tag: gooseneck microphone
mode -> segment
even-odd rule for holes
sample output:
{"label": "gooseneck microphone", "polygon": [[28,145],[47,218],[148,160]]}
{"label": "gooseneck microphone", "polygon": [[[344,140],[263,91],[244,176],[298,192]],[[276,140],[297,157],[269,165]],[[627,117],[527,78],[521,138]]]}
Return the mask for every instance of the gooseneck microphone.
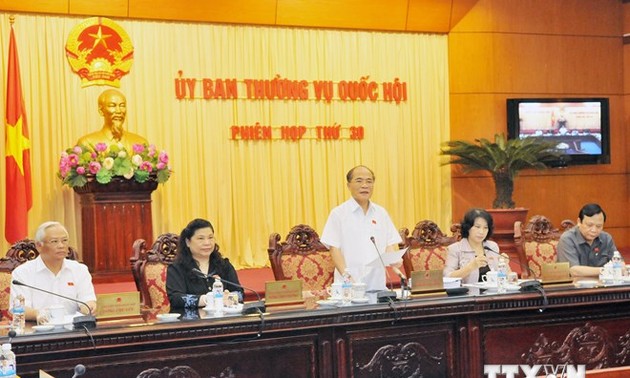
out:
{"label": "gooseneck microphone", "polygon": [[396,299],[396,294],[394,290],[393,291],[393,286],[390,279],[388,270],[383,260],[377,245],[375,241],[375,237],[371,235],[370,239],[375,248],[378,257],[385,271],[386,277],[390,284],[390,290],[388,291],[386,290],[377,292],[377,302],[388,302],[392,301]]}
{"label": "gooseneck microphone", "polygon": [[222,278],[218,276],[214,276],[211,274],[207,275],[197,268],[193,268],[193,272],[202,278],[206,279],[207,281],[211,278],[217,278],[224,283],[229,284],[252,292],[257,296],[257,301],[246,303],[243,304],[243,308],[241,313],[245,315],[250,314],[261,313],[265,313],[266,307],[259,294],[257,291],[250,288],[242,285]]}
{"label": "gooseneck microphone", "polygon": [[74,317],[73,320],[74,329],[81,329],[83,328],[92,329],[96,328],[96,318],[92,314],[90,307],[84,302],[74,298],[69,297],[50,291],[30,285],[24,283],[15,279],[11,281],[14,285],[27,287],[31,289],[49,294],[58,297],[80,304],[86,307],[88,311],[88,315]]}
{"label": "gooseneck microphone", "polygon": [[[502,257],[506,259],[508,263],[513,263],[512,258],[511,260],[509,256],[506,256],[492,249],[486,245],[484,245],[483,248],[485,251],[489,251],[500,257]],[[518,265],[522,271],[524,269],[528,271],[528,275],[530,275],[535,278],[535,274],[533,271],[529,266],[525,265],[524,265],[519,261],[517,261]]]}
{"label": "gooseneck microphone", "polygon": [[85,374],[86,370],[86,368],[85,366],[81,364],[77,364],[74,368],[74,374],[71,378],[75,378]]}

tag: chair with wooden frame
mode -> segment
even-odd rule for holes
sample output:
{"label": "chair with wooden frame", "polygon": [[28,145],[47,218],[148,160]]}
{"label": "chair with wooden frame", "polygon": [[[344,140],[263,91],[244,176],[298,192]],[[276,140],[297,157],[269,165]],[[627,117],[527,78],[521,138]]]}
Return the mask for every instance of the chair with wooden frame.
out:
{"label": "chair with wooden frame", "polygon": [[268,253],[275,280],[301,279],[303,283],[303,290],[311,292],[314,296],[325,297],[326,288],[332,284],[334,277],[334,264],[329,250],[320,240],[318,233],[308,225],[301,224],[293,227],[288,234],[284,242],[280,242],[281,238],[277,232],[270,235]]}
{"label": "chair with wooden frame", "polygon": [[174,260],[176,256],[179,236],[173,233],[166,233],[159,236],[148,251],[146,248],[146,241],[143,239],[137,239],[133,245],[133,257],[130,258],[132,272],[137,289],[140,293],[141,303],[143,309],[163,309],[170,308],[166,287],[167,268]]}
{"label": "chair with wooden frame", "polygon": [[573,221],[569,220],[562,221],[560,229],[556,229],[547,217],[540,215],[535,215],[523,226],[520,221],[515,222],[514,227],[514,240],[521,267],[528,268],[522,270],[522,277],[527,278],[539,278],[541,274],[542,266],[547,263],[555,263],[557,256],[557,245],[563,232],[571,228],[575,225]]}
{"label": "chair with wooden frame", "polygon": [[403,255],[403,262],[406,274],[409,278],[413,271],[444,269],[447,253],[447,247],[461,239],[461,227],[458,223],[451,226],[451,236],[445,235],[436,223],[430,220],[424,220],[417,223],[410,237],[408,228],[399,229],[400,234],[403,241],[400,246],[402,248],[408,248],[407,252]]}

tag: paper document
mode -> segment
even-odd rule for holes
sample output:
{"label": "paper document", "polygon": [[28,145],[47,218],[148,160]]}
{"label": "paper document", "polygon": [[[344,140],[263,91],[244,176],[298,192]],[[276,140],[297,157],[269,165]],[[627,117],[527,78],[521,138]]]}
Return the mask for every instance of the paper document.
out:
{"label": "paper document", "polygon": [[[402,259],[402,257],[407,250],[407,248],[393,252],[387,252],[380,255],[381,257],[380,259],[377,257],[366,265],[373,268],[377,267],[381,267],[383,265],[388,266],[392,264],[400,262]],[[380,262],[382,258],[382,263]]]}

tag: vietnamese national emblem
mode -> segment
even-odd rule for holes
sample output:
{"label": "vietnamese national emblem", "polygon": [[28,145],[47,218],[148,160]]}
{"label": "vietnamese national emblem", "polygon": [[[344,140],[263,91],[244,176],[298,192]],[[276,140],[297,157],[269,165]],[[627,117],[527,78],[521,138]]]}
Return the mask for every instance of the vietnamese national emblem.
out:
{"label": "vietnamese national emblem", "polygon": [[103,17],[93,17],[83,21],[70,31],[66,44],[66,55],[71,68],[81,78],[82,88],[94,85],[107,85],[120,88],[120,78],[129,73],[133,60],[133,46],[129,37],[123,28],[111,20]]}

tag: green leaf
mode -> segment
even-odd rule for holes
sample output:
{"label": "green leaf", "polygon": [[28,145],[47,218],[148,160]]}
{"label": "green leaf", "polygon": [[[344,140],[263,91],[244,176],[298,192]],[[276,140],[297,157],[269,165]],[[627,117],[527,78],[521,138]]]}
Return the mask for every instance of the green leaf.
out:
{"label": "green leaf", "polygon": [[137,182],[142,183],[143,183],[147,181],[149,177],[149,172],[142,170],[136,170],[134,173],[134,177]]}
{"label": "green leaf", "polygon": [[157,172],[157,182],[160,183],[160,184],[165,182],[170,178],[171,172],[169,169],[162,169]]}
{"label": "green leaf", "polygon": [[96,177],[97,182],[101,184],[106,184],[110,183],[112,179],[112,175],[111,171],[104,169],[102,169],[97,172]]}

